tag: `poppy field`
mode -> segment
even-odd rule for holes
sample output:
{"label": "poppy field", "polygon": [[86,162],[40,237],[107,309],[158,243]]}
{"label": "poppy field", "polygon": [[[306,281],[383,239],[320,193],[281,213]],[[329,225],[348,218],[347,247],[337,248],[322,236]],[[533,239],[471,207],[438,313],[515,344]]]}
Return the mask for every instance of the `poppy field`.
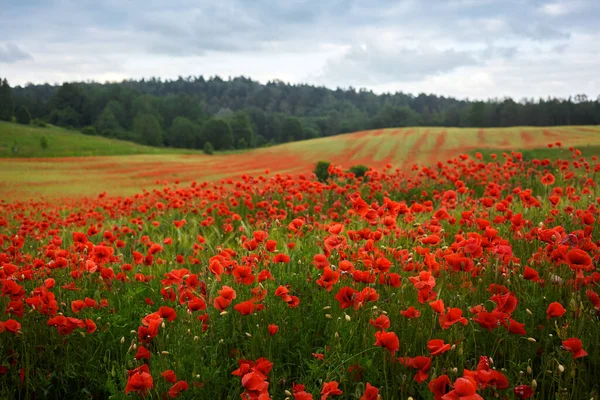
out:
{"label": "poppy field", "polygon": [[63,197],[60,201],[8,201],[0,203],[0,397],[20,399],[64,398],[71,399],[179,398],[184,399],[463,399],[597,399],[600,391],[600,271],[599,186],[600,164],[595,156],[584,157],[579,150],[552,141],[555,158],[525,158],[522,153],[466,154],[409,166],[378,165],[359,179],[335,163],[329,169],[330,180],[319,182],[312,174],[251,171],[239,178],[208,182],[166,182],[155,188],[124,196]]}
{"label": "poppy field", "polygon": [[[380,169],[389,164],[404,170],[410,170],[414,164],[431,165],[463,153],[473,155],[478,152],[519,150],[524,153],[530,152],[530,158],[555,157],[553,152],[547,155],[547,144],[560,141],[567,147],[576,147],[586,155],[596,154],[600,148],[600,126],[473,128],[408,127],[364,131],[290,143],[240,152],[224,152],[209,156],[189,150],[162,148],[154,148],[93,136],[89,136],[59,128],[21,128],[16,124],[0,124],[0,192],[4,200],[22,200],[34,197],[50,199],[94,196],[105,191],[109,195],[134,195],[142,190],[157,187],[165,181],[186,183],[239,178],[243,173],[257,176],[267,168],[296,177],[302,174],[309,175],[318,161],[328,161],[347,168],[360,164]],[[16,126],[21,145],[19,152],[24,157],[2,158],[8,156],[1,146],[3,130],[3,126],[12,128]],[[43,152],[39,147],[39,136],[48,136],[49,148]]]}

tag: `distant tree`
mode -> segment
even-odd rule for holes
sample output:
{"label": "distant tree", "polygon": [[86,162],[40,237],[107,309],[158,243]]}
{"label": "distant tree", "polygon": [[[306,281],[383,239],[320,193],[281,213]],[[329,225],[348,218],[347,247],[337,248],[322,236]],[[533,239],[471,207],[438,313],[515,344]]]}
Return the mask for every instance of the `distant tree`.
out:
{"label": "distant tree", "polygon": [[30,124],[31,120],[31,116],[28,110],[25,106],[21,105],[17,110],[15,114],[16,122],[20,124],[26,125]]}
{"label": "distant tree", "polygon": [[12,90],[6,79],[2,79],[0,82],[0,120],[8,121],[12,121],[13,113],[13,105]]}
{"label": "distant tree", "polygon": [[248,149],[248,143],[247,143],[245,138],[243,137],[242,137],[238,139],[236,148],[239,149]]}
{"label": "distant tree", "polygon": [[140,113],[134,118],[133,125],[133,130],[136,135],[140,137],[141,141],[146,144],[152,146],[163,146],[163,134],[161,126],[157,118],[151,114]]}
{"label": "distant tree", "polygon": [[73,83],[64,83],[50,100],[52,110],[53,108],[55,124],[63,126],[67,126],[78,127],[88,125],[91,121],[91,112],[89,98],[80,85]]}
{"label": "distant tree", "polygon": [[[233,137],[236,142],[238,148],[242,148],[255,147],[255,136],[252,125],[251,121],[247,113],[243,112],[236,112],[229,121]],[[244,147],[240,147],[240,143],[243,143]]]}
{"label": "distant tree", "polygon": [[388,105],[383,107],[373,120],[373,128],[383,128],[402,127],[419,125],[419,115],[412,109],[406,106],[401,106],[397,107]]}
{"label": "distant tree", "polygon": [[479,127],[485,127],[485,103],[480,101],[472,104],[469,111],[468,117],[470,126]]}
{"label": "distant tree", "polygon": [[213,118],[204,123],[202,130],[204,140],[211,143],[216,150],[224,150],[233,148],[234,141],[230,126],[229,125],[226,120],[218,118]]}
{"label": "distant tree", "polygon": [[73,128],[81,126],[81,115],[74,110],[73,108],[69,107],[54,109],[49,116],[49,122],[54,125]]}
{"label": "distant tree", "polygon": [[210,142],[206,142],[204,145],[203,150],[204,153],[208,155],[212,155],[214,153],[214,149],[211,143]]}
{"label": "distant tree", "polygon": [[304,132],[301,124],[297,117],[291,117],[286,118],[282,127],[282,134],[286,142],[291,142],[297,140],[302,140],[304,137]]}
{"label": "distant tree", "polygon": [[190,119],[183,117],[176,117],[168,131],[167,140],[167,144],[172,147],[185,148],[195,148],[199,133],[199,129]]}
{"label": "distant tree", "polygon": [[100,115],[97,119],[95,123],[96,130],[103,136],[110,137],[114,137],[118,136],[118,132],[123,129],[118,120],[115,116],[109,103],[104,109]]}

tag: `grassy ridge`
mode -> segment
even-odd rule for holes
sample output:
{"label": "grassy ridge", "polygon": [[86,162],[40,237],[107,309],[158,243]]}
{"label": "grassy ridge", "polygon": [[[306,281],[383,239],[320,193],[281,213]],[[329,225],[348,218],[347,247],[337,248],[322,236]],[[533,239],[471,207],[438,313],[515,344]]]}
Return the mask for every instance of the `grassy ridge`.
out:
{"label": "grassy ridge", "polygon": [[[15,158],[32,158],[118,155],[145,154],[196,153],[192,150],[165,148],[157,148],[120,140],[106,138],[98,136],[88,136],[74,130],[69,130],[49,125],[45,128],[15,124],[16,123],[0,122],[0,157]],[[46,138],[48,145],[45,150],[41,144],[42,138]]]}

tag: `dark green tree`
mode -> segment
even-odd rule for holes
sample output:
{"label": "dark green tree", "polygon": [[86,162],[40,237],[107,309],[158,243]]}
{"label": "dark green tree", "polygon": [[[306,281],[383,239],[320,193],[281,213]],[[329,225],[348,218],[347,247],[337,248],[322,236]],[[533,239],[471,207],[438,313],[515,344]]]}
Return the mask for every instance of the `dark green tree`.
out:
{"label": "dark green tree", "polygon": [[5,77],[5,79],[0,80],[0,120],[8,121],[12,121],[13,113],[13,103],[12,90],[8,82]]}
{"label": "dark green tree", "polygon": [[[237,148],[241,148],[255,147],[256,143],[255,136],[250,119],[247,113],[243,112],[238,112],[233,115],[229,122],[235,143],[236,141]],[[239,144],[243,143],[244,147]]]}
{"label": "dark green tree", "polygon": [[136,135],[140,137],[141,141],[146,144],[152,146],[163,146],[163,132],[160,124],[157,118],[151,114],[140,113],[134,118],[133,125],[133,130]]}
{"label": "dark green tree", "polygon": [[298,118],[293,117],[289,117],[285,119],[282,128],[282,134],[286,142],[290,142],[304,139],[304,132],[301,124]]}
{"label": "dark green tree", "polygon": [[31,120],[31,116],[28,109],[25,106],[21,105],[17,110],[15,114],[16,121],[17,123],[26,125],[30,124]]}
{"label": "dark green tree", "polygon": [[205,141],[211,143],[216,150],[223,150],[232,149],[234,144],[233,136],[229,125],[226,120],[218,118],[213,118],[205,122],[202,128],[202,135]]}
{"label": "dark green tree", "polygon": [[168,131],[168,134],[166,140],[168,146],[180,148],[195,148],[200,134],[199,129],[192,121],[185,117],[176,117]]}
{"label": "dark green tree", "polygon": [[97,119],[95,123],[96,130],[103,136],[110,137],[116,137],[119,135],[119,131],[123,130],[123,128],[120,124],[118,120],[115,116],[109,103],[105,108]]}
{"label": "dark green tree", "polygon": [[53,123],[62,126],[70,126],[77,127],[89,125],[91,122],[91,111],[89,99],[87,95],[80,85],[73,83],[64,83],[56,92],[50,100],[50,106],[54,111],[58,111],[55,115]]}

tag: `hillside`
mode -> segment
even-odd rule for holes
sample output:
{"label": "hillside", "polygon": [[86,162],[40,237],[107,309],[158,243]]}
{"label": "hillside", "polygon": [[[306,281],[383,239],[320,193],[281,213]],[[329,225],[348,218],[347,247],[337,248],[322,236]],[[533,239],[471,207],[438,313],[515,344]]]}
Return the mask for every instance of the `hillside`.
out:
{"label": "hillside", "polygon": [[[380,168],[388,164],[409,172],[414,164],[431,165],[467,153],[474,155],[478,150],[486,154],[493,152],[527,151],[530,156],[540,158],[557,156],[568,157],[566,147],[572,146],[582,149],[588,154],[597,154],[600,147],[600,126],[572,126],[551,128],[525,127],[484,129],[461,128],[426,128],[422,127],[374,130],[290,143],[233,154],[217,154],[210,156],[199,154],[166,154],[169,149],[156,149],[81,135],[59,130],[68,139],[76,136],[77,140],[65,141],[63,152],[67,154],[78,154],[84,146],[79,144],[79,140],[96,140],[108,147],[106,153],[118,142],[124,147],[109,154],[129,151],[127,156],[69,157],[50,159],[0,159],[0,191],[5,199],[23,199],[41,196],[83,196],[96,195],[107,190],[113,195],[124,195],[139,192],[141,188],[151,188],[164,181],[198,182],[240,177],[244,174],[258,176],[269,168],[273,173],[310,174],[318,161],[323,160],[345,167],[361,164]],[[563,148],[548,148],[547,144],[561,142]],[[77,151],[65,146],[71,142],[78,145]],[[134,155],[134,149],[149,153]]]}
{"label": "hillside", "polygon": [[[30,158],[63,157],[98,156],[144,154],[194,153],[194,150],[184,150],[168,148],[157,148],[138,144],[131,142],[97,136],[88,136],[74,130],[70,130],[50,125],[44,128],[27,125],[22,125],[0,121],[0,157],[15,158],[25,157]],[[41,146],[44,137],[47,144],[46,149]]]}

